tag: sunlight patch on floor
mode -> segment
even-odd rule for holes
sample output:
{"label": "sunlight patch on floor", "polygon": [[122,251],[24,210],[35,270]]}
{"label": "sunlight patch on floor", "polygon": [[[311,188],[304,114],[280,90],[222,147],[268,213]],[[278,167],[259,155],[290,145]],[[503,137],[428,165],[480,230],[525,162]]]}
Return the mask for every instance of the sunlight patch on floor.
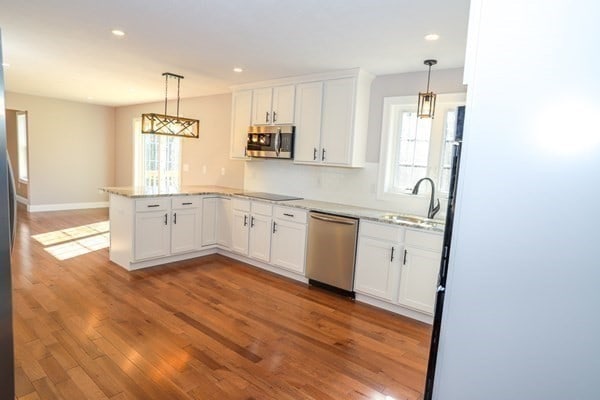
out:
{"label": "sunlight patch on floor", "polygon": [[110,234],[108,232],[80,239],[44,248],[46,251],[59,260],[64,260],[109,247],[110,239]]}
{"label": "sunlight patch on floor", "polygon": [[109,220],[95,223],[49,232],[41,234],[33,235],[32,238],[45,246],[49,246],[64,242],[72,241],[81,238],[109,232]]}

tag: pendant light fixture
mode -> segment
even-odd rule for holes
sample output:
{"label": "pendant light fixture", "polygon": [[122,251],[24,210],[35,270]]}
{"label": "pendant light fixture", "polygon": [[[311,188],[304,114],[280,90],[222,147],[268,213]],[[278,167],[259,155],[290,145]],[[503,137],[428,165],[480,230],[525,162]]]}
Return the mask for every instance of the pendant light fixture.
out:
{"label": "pendant light fixture", "polygon": [[[165,97],[164,114],[158,114],[152,113],[142,114],[142,133],[147,134],[169,135],[170,136],[199,138],[199,120],[184,118],[179,116],[180,88],[180,80],[185,78],[182,76],[166,72],[161,75],[165,77]],[[167,106],[168,84],[169,78],[177,79],[177,107],[176,116],[167,115]]]}
{"label": "pendant light fixture", "polygon": [[429,67],[426,92],[420,92],[418,98],[418,105],[417,114],[418,118],[434,118],[436,98],[436,94],[429,90],[431,67],[437,64],[437,60],[433,59],[424,60],[424,64]]}

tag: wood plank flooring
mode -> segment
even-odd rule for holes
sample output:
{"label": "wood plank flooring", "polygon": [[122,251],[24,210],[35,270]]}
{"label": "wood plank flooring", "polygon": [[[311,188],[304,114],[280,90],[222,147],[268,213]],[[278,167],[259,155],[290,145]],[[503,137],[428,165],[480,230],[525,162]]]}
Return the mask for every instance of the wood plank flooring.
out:
{"label": "wood plank flooring", "polygon": [[[13,256],[13,291],[17,398],[22,400],[87,399],[101,400],[148,399],[422,399],[430,334],[430,326],[312,288],[218,255],[190,260],[130,273],[109,261],[107,248],[83,254],[86,248],[98,248],[98,226],[69,229],[108,220],[107,209],[27,214],[20,208],[17,240]],[[77,241],[85,247],[68,247]]]}

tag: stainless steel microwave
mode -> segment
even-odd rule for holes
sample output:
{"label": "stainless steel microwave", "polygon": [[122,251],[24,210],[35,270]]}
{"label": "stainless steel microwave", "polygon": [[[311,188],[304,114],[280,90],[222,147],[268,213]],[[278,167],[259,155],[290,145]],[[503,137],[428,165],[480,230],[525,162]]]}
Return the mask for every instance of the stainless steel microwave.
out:
{"label": "stainless steel microwave", "polygon": [[295,128],[293,125],[282,125],[280,126],[250,126],[248,130],[248,138],[246,148],[246,155],[250,157],[264,158],[293,159],[294,136]]}

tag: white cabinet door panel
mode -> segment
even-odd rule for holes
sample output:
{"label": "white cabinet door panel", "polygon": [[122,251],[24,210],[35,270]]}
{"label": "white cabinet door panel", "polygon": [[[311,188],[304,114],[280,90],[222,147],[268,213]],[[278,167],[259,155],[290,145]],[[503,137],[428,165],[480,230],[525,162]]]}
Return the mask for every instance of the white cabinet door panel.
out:
{"label": "white cabinet door panel", "polygon": [[266,262],[269,262],[270,258],[271,238],[271,224],[272,218],[267,216],[257,215],[250,216],[249,255],[253,258]]}
{"label": "white cabinet door panel", "polygon": [[323,82],[312,82],[298,85],[296,91],[296,110],[295,114],[296,122],[294,160],[295,162],[310,163],[320,163],[320,155],[321,116],[322,110]]}
{"label": "white cabinet door panel", "polygon": [[361,293],[371,295],[389,301],[395,301],[398,291],[398,283],[400,271],[400,267],[401,247],[397,244],[390,242],[364,237],[359,237],[355,275],[355,291]]}
{"label": "white cabinet door panel", "polygon": [[305,269],[305,260],[306,236],[307,228],[306,224],[296,223],[283,220],[275,220],[272,236],[271,251],[271,263],[278,266],[304,275]]}
{"label": "white cabinet door panel", "polygon": [[142,212],[136,213],[135,220],[135,245],[134,252],[136,261],[152,258],[160,257],[168,255],[170,250],[170,240],[169,211],[158,211],[156,212]]}
{"label": "white cabinet door panel", "polygon": [[406,246],[406,262],[401,268],[400,287],[398,303],[404,306],[428,313],[433,314],[435,304],[436,290],[440,265],[441,255],[439,251],[427,250]]}
{"label": "white cabinet door panel", "polygon": [[197,248],[199,219],[199,209],[181,209],[172,211],[171,240],[171,253],[174,254],[192,251]]}

